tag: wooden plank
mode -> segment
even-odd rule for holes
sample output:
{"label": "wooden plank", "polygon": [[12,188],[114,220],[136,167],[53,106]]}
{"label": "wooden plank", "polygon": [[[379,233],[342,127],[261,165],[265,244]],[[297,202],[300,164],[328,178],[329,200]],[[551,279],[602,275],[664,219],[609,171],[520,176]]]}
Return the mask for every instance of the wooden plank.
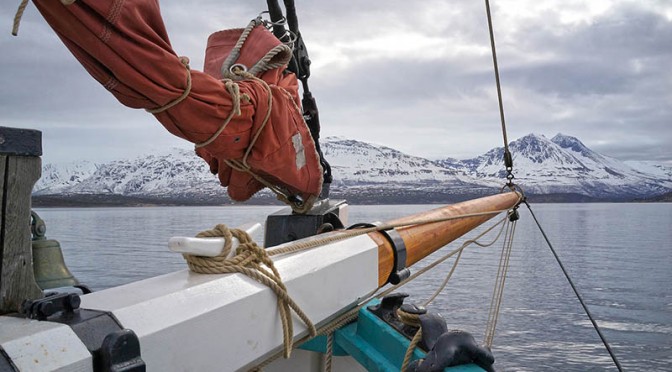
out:
{"label": "wooden plank", "polygon": [[0,126],[0,154],[7,155],[36,156],[41,156],[42,154],[41,132],[37,130],[29,129],[4,127]]}
{"label": "wooden plank", "polygon": [[41,172],[41,158],[34,156],[1,156],[4,169],[2,175],[3,183],[0,237],[0,313],[16,312],[24,300],[42,297],[42,291],[36,283],[33,271],[31,233],[30,228],[31,194],[33,186],[40,176]]}

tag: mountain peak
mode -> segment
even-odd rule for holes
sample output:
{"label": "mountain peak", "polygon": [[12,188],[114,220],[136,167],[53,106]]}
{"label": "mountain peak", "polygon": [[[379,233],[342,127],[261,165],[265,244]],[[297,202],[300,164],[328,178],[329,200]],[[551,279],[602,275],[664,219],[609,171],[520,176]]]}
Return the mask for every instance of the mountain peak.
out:
{"label": "mountain peak", "polygon": [[549,144],[551,141],[542,134],[530,133],[513,141],[508,145],[512,146],[525,147],[537,145],[535,146],[543,146]]}
{"label": "mountain peak", "polygon": [[578,138],[560,133],[557,133],[551,140],[551,141],[564,149],[568,149],[573,151],[579,153],[586,155],[593,152],[583,144]]}

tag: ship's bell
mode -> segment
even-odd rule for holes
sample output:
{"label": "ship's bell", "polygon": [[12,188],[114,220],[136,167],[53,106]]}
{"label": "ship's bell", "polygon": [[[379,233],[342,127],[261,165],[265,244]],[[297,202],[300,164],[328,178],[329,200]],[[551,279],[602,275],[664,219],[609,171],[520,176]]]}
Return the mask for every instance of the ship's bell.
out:
{"label": "ship's bell", "polygon": [[46,223],[33,211],[31,211],[31,225],[32,237],[33,269],[35,278],[38,285],[44,290],[54,288],[80,286],[79,282],[69,270],[66,266],[60,245],[58,241],[46,238]]}

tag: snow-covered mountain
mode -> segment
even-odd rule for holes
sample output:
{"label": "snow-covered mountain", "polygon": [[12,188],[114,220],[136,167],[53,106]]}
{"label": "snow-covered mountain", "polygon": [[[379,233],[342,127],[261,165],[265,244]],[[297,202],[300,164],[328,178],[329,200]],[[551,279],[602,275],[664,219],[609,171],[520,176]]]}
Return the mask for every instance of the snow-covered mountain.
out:
{"label": "snow-covered mountain", "polygon": [[97,170],[97,165],[85,160],[58,165],[52,164],[45,164],[42,168],[42,173],[40,178],[36,183],[34,187],[34,193],[51,194],[58,194],[64,192],[69,188],[78,185],[90,177]]}
{"label": "snow-covered mountain", "polygon": [[327,137],[321,144],[324,155],[330,164],[335,177],[333,187],[366,187],[370,186],[383,187],[397,187],[450,188],[470,186],[477,184],[492,186],[496,186],[476,180],[466,174],[463,170],[442,166],[427,159],[406,154],[392,148],[339,137]]}
{"label": "snow-covered mountain", "polygon": [[[521,185],[527,192],[535,194],[564,193],[580,194],[597,198],[624,198],[643,197],[665,193],[672,188],[672,177],[659,169],[658,173],[647,171],[653,167],[650,163],[649,168],[642,166],[637,168],[613,158],[602,155],[591,150],[575,137],[559,134],[549,140],[544,135],[530,134],[508,144],[513,157],[515,182]],[[506,173],[502,165],[504,148],[496,148],[474,159],[465,160],[461,162],[471,176],[484,179],[503,179]]]}
{"label": "snow-covered mountain", "polygon": [[161,154],[153,154],[128,160],[118,160],[103,164],[92,164],[85,161],[63,165],[45,164],[42,177],[35,185],[33,195],[67,194],[72,195],[109,195],[167,197],[189,197],[211,195],[224,195],[225,193],[215,175],[211,174],[206,163],[196,156],[194,152],[175,148]]}
{"label": "snow-covered mountain", "polygon": [[[502,159],[503,148],[496,148],[476,158],[465,160],[448,159],[435,161],[406,154],[391,148],[349,139],[330,137],[322,140],[322,149],[332,168],[334,179],[331,191],[343,195],[387,195],[387,200],[419,197],[425,195],[463,195],[486,194],[501,187],[505,181]],[[510,143],[510,147],[514,160],[515,181],[531,194],[568,193],[611,199],[645,197],[672,191],[672,168],[648,162],[625,163],[592,151],[574,137],[558,134],[550,140],[540,135],[531,134]],[[216,177],[210,173],[207,165],[190,150],[173,149],[161,154],[153,154],[129,160],[119,160],[103,164],[94,164],[84,161],[62,165],[46,164],[43,169],[43,175],[34,188],[34,195],[108,195],[137,197],[211,200],[216,197],[220,200],[226,194]]]}

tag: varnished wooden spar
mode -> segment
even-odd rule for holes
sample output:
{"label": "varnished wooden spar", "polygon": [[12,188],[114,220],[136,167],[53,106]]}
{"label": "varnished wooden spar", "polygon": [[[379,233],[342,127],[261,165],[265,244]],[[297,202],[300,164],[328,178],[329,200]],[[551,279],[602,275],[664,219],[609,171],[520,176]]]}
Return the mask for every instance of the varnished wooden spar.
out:
{"label": "varnished wooden spar", "polygon": [[[409,267],[445,245],[453,241],[495,216],[496,214],[485,215],[458,219],[434,223],[401,227],[396,229],[406,245],[407,256],[406,261],[406,267]],[[519,193],[509,192],[463,202],[389,221],[387,223],[392,224],[437,218],[445,218],[462,215],[510,209],[520,202],[521,197]],[[378,268],[379,286],[385,285],[394,267],[394,250],[391,244],[381,232],[373,232],[368,235],[377,243],[379,248],[378,252],[379,260]]]}

